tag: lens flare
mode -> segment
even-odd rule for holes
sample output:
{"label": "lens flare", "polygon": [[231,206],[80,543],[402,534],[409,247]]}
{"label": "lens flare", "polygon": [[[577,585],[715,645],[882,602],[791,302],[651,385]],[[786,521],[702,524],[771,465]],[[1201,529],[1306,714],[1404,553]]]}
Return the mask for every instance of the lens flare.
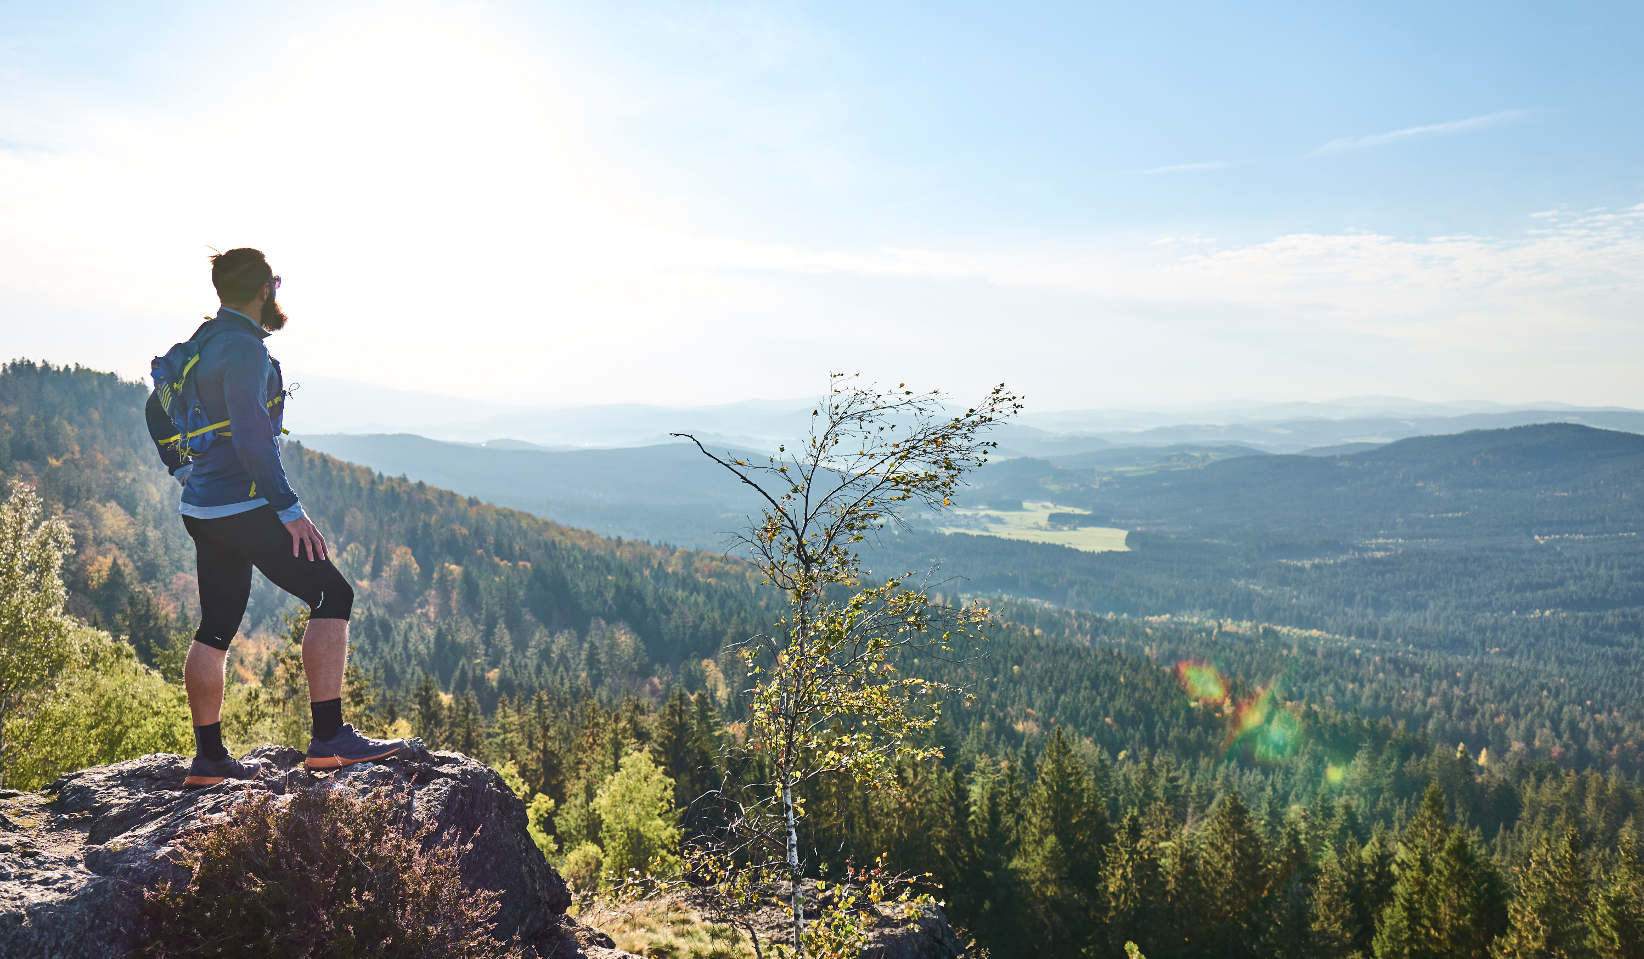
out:
{"label": "lens flare", "polygon": [[1270,688],[1258,690],[1256,695],[1237,704],[1235,708],[1233,725],[1229,735],[1234,739],[1241,739],[1254,733],[1266,724],[1271,708]]}
{"label": "lens flare", "polygon": [[1219,703],[1224,702],[1228,697],[1227,684],[1219,672],[1210,664],[1197,660],[1183,660],[1176,664],[1177,679],[1189,696],[1202,702]]}
{"label": "lens flare", "polygon": [[1190,699],[1199,704],[1225,707],[1219,714],[1228,717],[1228,726],[1223,748],[1227,753],[1239,748],[1258,761],[1266,763],[1282,763],[1294,757],[1303,745],[1306,732],[1299,714],[1278,699],[1277,692],[1285,677],[1278,677],[1246,698],[1235,701],[1231,695],[1232,683],[1212,665],[1201,660],[1180,660],[1174,666],[1179,683]]}
{"label": "lens flare", "polygon": [[1252,748],[1257,760],[1269,763],[1280,763],[1294,755],[1301,745],[1303,737],[1303,729],[1299,718],[1287,709],[1273,710],[1270,720],[1252,734]]}
{"label": "lens flare", "polygon": [[1332,785],[1341,785],[1345,777],[1345,767],[1333,763],[1326,766],[1325,779]]}

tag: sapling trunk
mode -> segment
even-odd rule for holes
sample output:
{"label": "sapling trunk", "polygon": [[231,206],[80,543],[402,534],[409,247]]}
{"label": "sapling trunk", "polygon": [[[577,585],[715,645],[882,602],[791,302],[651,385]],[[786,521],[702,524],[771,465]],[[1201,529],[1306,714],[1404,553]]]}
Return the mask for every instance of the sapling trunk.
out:
{"label": "sapling trunk", "polygon": [[786,831],[787,857],[791,886],[791,904],[793,919],[794,948],[797,955],[803,956],[803,901],[798,841],[791,778],[785,775],[782,792]]}
{"label": "sapling trunk", "polygon": [[[797,956],[803,957],[803,903],[802,880],[794,793],[795,777],[794,762],[796,757],[791,733],[798,721],[795,696],[791,694],[784,694],[781,711],[788,734],[781,746],[781,759],[779,767],[784,828],[785,856],[790,882],[790,906],[792,914],[793,947]],[[803,615],[796,617],[796,628],[803,630]],[[796,645],[802,647],[802,638]]]}

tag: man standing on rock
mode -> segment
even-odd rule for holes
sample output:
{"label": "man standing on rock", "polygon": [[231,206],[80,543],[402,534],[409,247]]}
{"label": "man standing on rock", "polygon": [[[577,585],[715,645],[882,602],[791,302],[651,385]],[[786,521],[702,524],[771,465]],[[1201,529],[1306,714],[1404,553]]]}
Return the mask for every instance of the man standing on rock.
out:
{"label": "man standing on rock", "polygon": [[176,429],[155,392],[147,403],[147,422],[167,467],[183,486],[180,508],[186,528],[196,544],[201,621],[186,660],[184,674],[197,750],[184,785],[202,786],[255,777],[259,767],[231,758],[222,743],[221,718],[227,652],[248,604],[254,566],[272,582],[310,605],[310,618],[302,640],[302,660],[311,698],[312,734],[304,764],[311,768],[332,768],[387,757],[404,746],[403,740],[381,741],[362,736],[342,720],[341,699],[353,589],[329,558],[325,539],[306,514],[285,476],[278,449],[285,395],[281,370],[262,342],[288,319],[275,298],[281,283],[260,251],[241,247],[212,257],[212,277],[222,308],[190,338],[198,345],[198,359],[189,373],[207,421],[222,427],[205,452],[185,460]]}

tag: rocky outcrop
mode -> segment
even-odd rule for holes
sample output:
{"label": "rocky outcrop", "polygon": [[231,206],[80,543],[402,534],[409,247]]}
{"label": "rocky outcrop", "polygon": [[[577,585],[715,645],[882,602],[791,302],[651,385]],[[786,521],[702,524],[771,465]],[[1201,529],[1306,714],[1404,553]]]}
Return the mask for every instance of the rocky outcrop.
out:
{"label": "rocky outcrop", "polygon": [[565,916],[572,899],[564,882],[528,838],[524,807],[493,770],[458,753],[430,752],[415,740],[411,748],[382,763],[356,766],[329,774],[311,774],[302,767],[303,753],[284,747],[264,746],[245,758],[261,762],[263,774],[255,783],[227,783],[203,789],[183,790],[188,759],[172,755],[154,755],[66,775],[40,793],[0,792],[0,955],[13,959],[120,956],[140,947],[132,935],[140,891],[164,881],[186,882],[189,876],[168,855],[181,829],[223,811],[256,789],[283,795],[296,788],[318,785],[364,791],[384,785],[405,793],[416,817],[436,826],[435,840],[473,841],[460,863],[465,887],[501,891],[496,933],[505,938],[517,936],[541,957],[622,957],[608,937]]}
{"label": "rocky outcrop", "polygon": [[[473,842],[460,862],[465,887],[501,891],[495,934],[504,939],[518,938],[537,959],[631,959],[609,936],[566,915],[572,900],[566,884],[528,838],[524,805],[491,769],[458,753],[429,751],[417,742],[389,760],[313,775],[302,767],[303,753],[285,747],[263,746],[245,757],[262,765],[259,780],[191,790],[181,788],[189,760],[176,755],[154,755],[66,775],[40,793],[0,792],[0,955],[9,959],[86,959],[131,955],[141,947],[134,934],[140,893],[163,882],[186,883],[190,875],[171,858],[180,832],[260,791],[281,795],[316,786],[362,792],[385,786],[403,794],[415,817],[436,827],[433,841]],[[939,907],[928,904],[912,922],[881,911],[863,959],[956,959],[963,949]],[[763,940],[781,941],[788,936],[786,915],[772,906],[752,918]],[[652,904],[693,910],[687,896],[675,891]],[[805,898],[815,905],[814,887]]]}
{"label": "rocky outcrop", "polygon": [[881,912],[870,942],[861,952],[861,959],[958,959],[964,955],[964,948],[940,907],[933,903],[922,906],[915,920],[893,919]]}

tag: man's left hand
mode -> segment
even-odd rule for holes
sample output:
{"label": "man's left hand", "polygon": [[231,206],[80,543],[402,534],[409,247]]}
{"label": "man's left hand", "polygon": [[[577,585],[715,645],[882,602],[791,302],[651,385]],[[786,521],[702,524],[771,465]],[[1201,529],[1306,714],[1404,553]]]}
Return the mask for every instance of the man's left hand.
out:
{"label": "man's left hand", "polygon": [[307,516],[303,515],[292,521],[284,524],[293,537],[293,557],[300,557],[306,543],[309,561],[328,558],[326,542],[316,526]]}

